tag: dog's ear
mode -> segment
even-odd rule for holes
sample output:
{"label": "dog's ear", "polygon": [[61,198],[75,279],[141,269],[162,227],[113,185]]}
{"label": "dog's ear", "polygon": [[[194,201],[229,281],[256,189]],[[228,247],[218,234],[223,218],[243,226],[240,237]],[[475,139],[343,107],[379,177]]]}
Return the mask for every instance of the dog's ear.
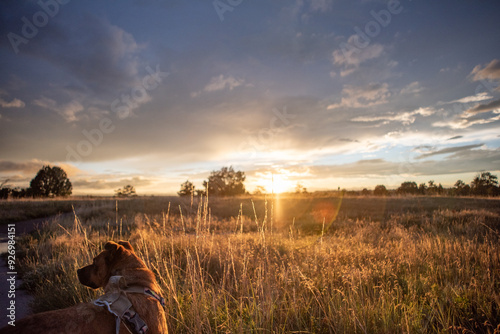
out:
{"label": "dog's ear", "polygon": [[123,246],[119,244],[112,241],[110,241],[105,244],[104,249],[109,252],[108,253],[106,257],[106,259],[108,263],[112,263],[127,251]]}
{"label": "dog's ear", "polygon": [[118,244],[112,241],[110,241],[105,244],[104,249],[108,251],[113,252],[117,250],[119,246]]}
{"label": "dog's ear", "polygon": [[130,243],[127,241],[118,241],[118,244],[122,246],[126,249],[130,251],[134,252],[134,250]]}

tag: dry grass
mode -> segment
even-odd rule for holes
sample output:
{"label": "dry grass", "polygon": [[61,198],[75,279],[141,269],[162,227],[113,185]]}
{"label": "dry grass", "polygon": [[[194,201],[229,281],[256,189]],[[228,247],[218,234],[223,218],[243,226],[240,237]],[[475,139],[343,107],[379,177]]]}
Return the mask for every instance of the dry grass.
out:
{"label": "dry grass", "polygon": [[222,199],[190,203],[189,199],[157,198],[118,201],[118,212],[115,201],[86,202],[77,205],[77,219],[60,216],[42,231],[20,240],[25,250],[22,256],[25,287],[35,294],[34,311],[40,311],[63,307],[90,300],[98,294],[80,285],[76,278],[75,270],[88,263],[107,240],[129,239],[140,255],[157,275],[166,299],[169,328],[176,333],[234,333],[251,332],[296,333],[491,333],[500,331],[500,202],[495,200],[428,198],[377,199],[373,198],[333,198],[291,198],[278,200]]}

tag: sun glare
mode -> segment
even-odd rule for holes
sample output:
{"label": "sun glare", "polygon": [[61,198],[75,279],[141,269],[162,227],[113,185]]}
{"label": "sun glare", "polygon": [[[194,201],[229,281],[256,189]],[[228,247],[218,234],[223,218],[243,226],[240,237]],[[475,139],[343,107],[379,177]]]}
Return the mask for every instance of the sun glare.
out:
{"label": "sun glare", "polygon": [[256,181],[256,185],[264,187],[267,193],[273,193],[277,194],[293,190],[294,185],[292,181],[288,180],[287,175],[279,174],[274,174],[268,173],[260,176],[258,180]]}

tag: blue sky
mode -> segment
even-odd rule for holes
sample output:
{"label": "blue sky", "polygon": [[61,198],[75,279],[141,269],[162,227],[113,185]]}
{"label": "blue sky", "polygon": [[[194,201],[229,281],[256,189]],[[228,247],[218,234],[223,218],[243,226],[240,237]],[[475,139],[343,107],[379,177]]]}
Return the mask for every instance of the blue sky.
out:
{"label": "blue sky", "polygon": [[392,188],[407,180],[425,182],[431,179],[449,186],[459,179],[469,182],[478,171],[500,171],[500,2],[343,0],[251,1],[247,0],[189,1],[136,0],[132,1],[5,1],[0,3],[0,61],[0,180],[25,188],[42,164],[61,165],[69,174],[77,194],[113,194],[113,190],[132,183],[140,194],[173,194],[187,178],[199,186],[212,170],[231,165],[246,172],[249,191],[259,184],[269,188],[271,176],[285,188],[293,188],[299,182],[311,190],[373,187],[380,183]]}

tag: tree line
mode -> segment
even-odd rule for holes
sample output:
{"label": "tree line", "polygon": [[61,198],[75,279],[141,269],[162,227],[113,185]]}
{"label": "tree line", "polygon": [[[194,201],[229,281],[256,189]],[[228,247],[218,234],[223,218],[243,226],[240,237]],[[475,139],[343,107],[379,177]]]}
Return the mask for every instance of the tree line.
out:
{"label": "tree line", "polygon": [[[373,195],[377,196],[398,195],[432,195],[455,196],[500,196],[500,189],[497,176],[492,174],[489,172],[481,172],[474,177],[472,181],[468,184],[461,180],[457,180],[452,188],[444,188],[441,183],[437,184],[432,180],[418,185],[413,181],[408,181],[404,182],[395,190],[390,191],[383,185],[377,185],[373,191]],[[361,193],[363,195],[369,195],[370,191],[365,188]]]}
{"label": "tree line", "polygon": [[[437,183],[433,180],[423,183],[418,184],[413,181],[404,181],[397,189],[391,190],[387,189],[385,185],[377,185],[372,192],[366,188],[361,191],[348,191],[347,194],[360,195],[372,195],[379,196],[402,195],[423,195],[432,196],[436,195],[447,196],[500,196],[500,189],[497,176],[487,172],[481,172],[474,177],[472,181],[468,184],[461,180],[457,180],[452,188],[444,188],[441,183]],[[244,172],[236,171],[231,167],[224,167],[220,170],[216,171],[212,171],[208,179],[203,182],[203,189],[196,189],[193,183],[188,180],[181,184],[181,188],[177,195],[181,196],[195,196],[206,195],[207,189],[209,194],[217,196],[230,196],[248,194],[245,190],[244,182],[246,178]],[[294,192],[297,194],[309,194],[305,188],[299,182]],[[259,195],[265,192],[262,187],[257,187],[254,194]]]}

